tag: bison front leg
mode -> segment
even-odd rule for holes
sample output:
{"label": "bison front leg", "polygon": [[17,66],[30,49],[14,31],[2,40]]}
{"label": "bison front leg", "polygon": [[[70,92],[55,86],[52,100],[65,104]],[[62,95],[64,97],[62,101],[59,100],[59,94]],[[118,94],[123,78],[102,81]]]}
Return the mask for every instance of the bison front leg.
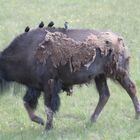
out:
{"label": "bison front leg", "polygon": [[58,93],[60,92],[61,88],[61,86],[59,82],[52,79],[50,79],[50,80],[47,81],[49,82],[45,85],[44,94],[44,98],[46,109],[47,120],[46,125],[46,130],[49,130],[53,128],[53,117],[55,112],[59,109],[60,103],[60,99]]}
{"label": "bison front leg", "polygon": [[[117,80],[124,89],[126,90],[130,97],[133,103],[135,109],[136,115],[136,119],[140,117],[140,106],[137,95],[136,94],[136,89],[135,85],[131,80],[128,75],[129,74],[126,74],[122,77],[120,77],[118,76]],[[123,74],[118,74],[121,75]]]}
{"label": "bison front leg", "polygon": [[92,116],[91,115],[91,120],[92,122],[96,122],[97,119],[100,113],[104,107],[107,102],[109,98],[110,94],[107,83],[106,78],[104,75],[101,75],[97,77],[96,76],[95,81],[97,90],[99,94],[99,100],[95,110]]}
{"label": "bison front leg", "polygon": [[39,117],[36,115],[35,114],[35,110],[37,106],[38,100],[38,99],[40,96],[41,92],[37,90],[32,88],[28,88],[24,97],[23,96],[24,106],[27,111],[29,116],[32,121],[42,125],[44,125],[44,123],[43,119]]}
{"label": "bison front leg", "polygon": [[45,129],[48,130],[52,129],[53,127],[53,117],[54,113],[51,106],[51,100],[52,96],[50,92],[50,90],[46,91],[44,93],[44,100],[46,109],[45,107],[45,109],[47,117],[47,120]]}

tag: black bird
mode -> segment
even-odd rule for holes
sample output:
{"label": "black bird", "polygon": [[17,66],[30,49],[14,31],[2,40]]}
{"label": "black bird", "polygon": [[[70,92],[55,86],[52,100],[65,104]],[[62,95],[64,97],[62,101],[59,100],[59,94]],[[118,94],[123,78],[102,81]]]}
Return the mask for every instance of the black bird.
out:
{"label": "black bird", "polygon": [[42,20],[40,24],[39,23],[39,28],[43,28],[44,26],[44,22]]}
{"label": "black bird", "polygon": [[25,32],[29,32],[30,29],[28,25],[25,29]]}
{"label": "black bird", "polygon": [[68,22],[65,22],[64,25],[64,27],[67,31],[68,27]]}
{"label": "black bird", "polygon": [[54,22],[52,20],[48,25],[48,27],[52,27],[54,24]]}

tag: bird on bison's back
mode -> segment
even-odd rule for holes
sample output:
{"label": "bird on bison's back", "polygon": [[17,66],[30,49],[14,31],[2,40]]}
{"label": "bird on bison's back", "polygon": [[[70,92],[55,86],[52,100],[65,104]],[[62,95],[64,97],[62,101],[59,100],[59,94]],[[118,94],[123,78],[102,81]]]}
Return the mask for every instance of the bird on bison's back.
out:
{"label": "bird on bison's back", "polygon": [[30,29],[28,25],[25,29],[25,32],[29,32]]}
{"label": "bird on bison's back", "polygon": [[42,20],[40,24],[39,23],[39,28],[43,28],[44,26],[44,22]]}

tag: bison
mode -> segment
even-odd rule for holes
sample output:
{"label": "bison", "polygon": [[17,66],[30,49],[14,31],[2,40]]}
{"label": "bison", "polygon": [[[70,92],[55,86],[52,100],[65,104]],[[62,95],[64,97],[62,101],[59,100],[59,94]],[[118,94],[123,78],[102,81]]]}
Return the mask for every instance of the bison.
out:
{"label": "bison", "polygon": [[110,78],[117,82],[125,89],[132,100],[135,110],[137,119],[140,115],[140,105],[136,93],[136,89],[135,84],[131,81],[128,70],[129,62],[129,57],[127,53],[127,49],[124,43],[122,38],[118,35],[111,32],[102,32],[93,30],[85,29],[70,29],[50,27],[43,27],[39,28],[33,29],[28,32],[23,33],[18,36],[9,44],[7,48],[2,51],[0,55],[0,81],[1,89],[3,90],[9,82],[13,81],[24,85],[28,88],[26,93],[24,97],[24,104],[31,119],[31,120],[40,124],[44,124],[44,121],[39,117],[35,115],[34,110],[37,104],[38,98],[42,91],[44,96],[44,103],[46,107],[47,122],[46,123],[46,129],[50,130],[53,126],[53,117],[54,113],[58,110],[60,105],[60,101],[59,94],[62,89],[68,91],[69,91],[73,85],[80,84],[86,84],[93,80],[95,81],[96,87],[99,94],[99,100],[96,108],[94,112],[91,117],[91,122],[96,122],[99,115],[109,98],[110,94],[109,89],[107,83],[107,78]]}

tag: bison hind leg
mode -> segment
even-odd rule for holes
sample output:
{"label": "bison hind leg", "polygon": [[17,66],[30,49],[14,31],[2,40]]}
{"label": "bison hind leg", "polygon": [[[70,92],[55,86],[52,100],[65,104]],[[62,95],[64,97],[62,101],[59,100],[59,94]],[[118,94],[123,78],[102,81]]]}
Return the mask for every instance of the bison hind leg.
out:
{"label": "bison hind leg", "polygon": [[43,119],[38,116],[35,114],[35,110],[37,106],[38,102],[38,98],[40,97],[41,92],[37,90],[32,88],[28,88],[24,97],[23,96],[24,105],[25,109],[26,109],[30,119],[34,122],[38,123],[39,124],[44,125],[44,123]]}
{"label": "bison hind leg", "polygon": [[[136,89],[135,84],[130,80],[132,79],[130,79],[128,74],[126,74],[122,77],[120,77],[118,76],[117,80],[124,89],[126,90],[132,101],[135,109],[136,117],[134,118],[138,119],[140,116],[140,104],[138,100],[138,98],[136,94]],[[121,74],[122,73],[118,74],[121,75]]]}

